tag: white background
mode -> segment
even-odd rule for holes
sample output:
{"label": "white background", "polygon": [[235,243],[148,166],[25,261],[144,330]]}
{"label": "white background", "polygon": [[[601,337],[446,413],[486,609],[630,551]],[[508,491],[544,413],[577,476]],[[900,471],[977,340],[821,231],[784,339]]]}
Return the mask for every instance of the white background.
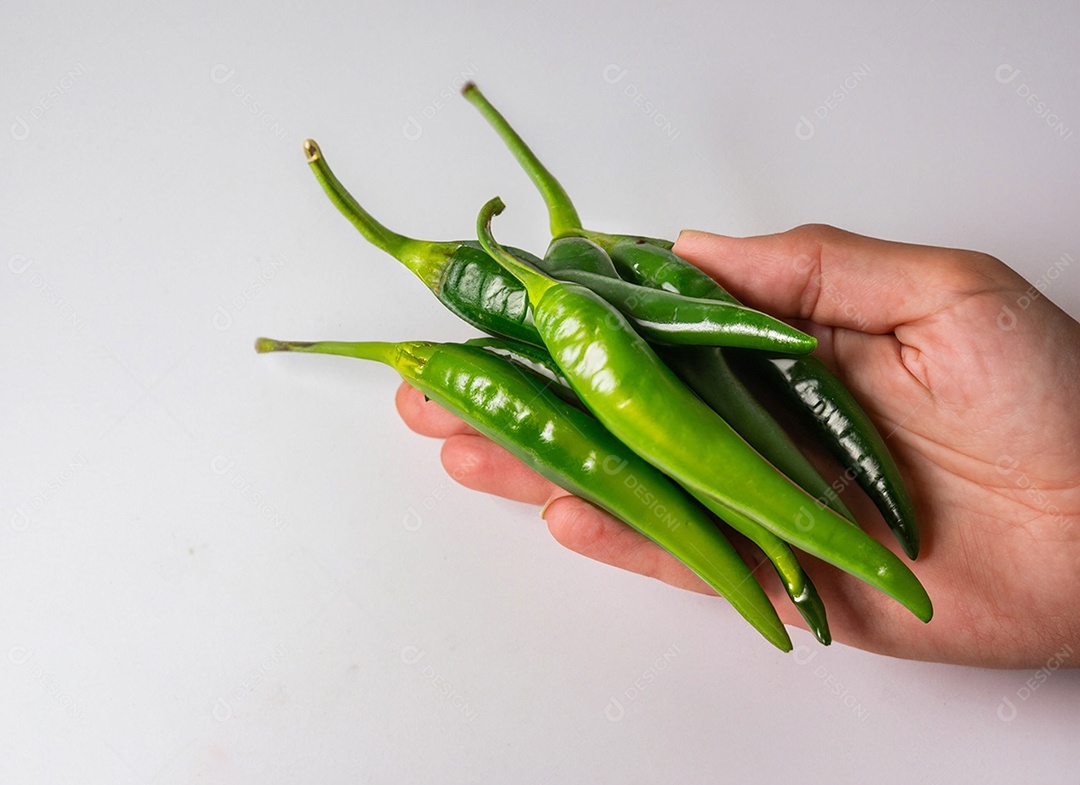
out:
{"label": "white background", "polygon": [[534,510],[456,487],[440,469],[437,443],[409,433],[392,410],[396,377],[386,368],[333,358],[254,355],[252,338],[457,339],[471,335],[406,271],[362,240],[326,199],[306,167],[299,142],[312,135],[356,196],[392,228],[437,240],[470,235],[478,206],[497,193],[510,206],[498,226],[501,239],[539,251],[546,242],[545,214],[529,183],[455,86],[474,77],[564,181],[589,226],[672,237],[686,225],[737,234],[776,231],[815,220],[886,238],[987,250],[1020,271],[1075,317],[1080,306],[1080,59],[1076,5],[955,2],[791,5],[669,3],[660,11],[613,3],[298,3],[282,14],[254,2],[0,4],[0,703],[0,782],[780,782],[1080,782],[1080,679],[1061,670],[1029,690],[1034,671],[999,672],[899,661],[836,646],[819,650],[797,629],[795,656],[776,653],[723,604],[590,562],[556,546]]}

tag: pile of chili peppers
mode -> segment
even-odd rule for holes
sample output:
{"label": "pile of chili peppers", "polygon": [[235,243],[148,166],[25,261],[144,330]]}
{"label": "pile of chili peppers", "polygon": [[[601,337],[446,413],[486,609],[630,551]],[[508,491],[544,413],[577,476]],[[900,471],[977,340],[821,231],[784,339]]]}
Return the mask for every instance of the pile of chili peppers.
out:
{"label": "pile of chili peppers", "polygon": [[813,555],[883,591],[926,622],[933,610],[923,586],[904,562],[861,529],[832,488],[743,381],[751,377],[778,392],[810,425],[875,503],[909,558],[918,556],[918,535],[911,501],[882,437],[844,384],[811,354],[817,340],[779,320],[739,303],[712,278],[674,254],[671,242],[645,237],[608,234],[585,229],[566,191],[474,84],[461,91],[494,128],[542,194],[548,209],[553,240],[542,258],[498,243],[489,225],[504,206],[497,197],[483,207],[477,220],[477,241],[430,242],[399,235],[375,220],[338,181],[313,139],[303,143],[309,165],[330,199],[367,239],[411,269],[448,309],[489,336],[461,343],[295,342],[259,338],[256,350],[333,354],[379,361],[552,482],[602,508],[666,549],[708,583],[775,646],[788,652],[792,642],[769,599],[725,534],[725,525],[746,537],[766,555],[811,631],[825,645],[831,640],[823,603],[792,548]]}

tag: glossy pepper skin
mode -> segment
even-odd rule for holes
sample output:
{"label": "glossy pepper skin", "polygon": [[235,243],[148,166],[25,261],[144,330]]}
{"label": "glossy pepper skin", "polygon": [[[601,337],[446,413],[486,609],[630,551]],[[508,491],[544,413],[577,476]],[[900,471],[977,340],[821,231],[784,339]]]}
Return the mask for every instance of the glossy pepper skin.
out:
{"label": "glossy pepper skin", "polygon": [[[587,237],[606,250],[623,278],[634,283],[696,298],[711,299],[736,304],[737,300],[708,275],[672,252],[672,244],[646,237],[608,234],[584,229],[568,194],[500,113],[487,100],[471,82],[462,88],[462,93],[481,113],[498,134],[541,193],[548,208],[552,234]],[[829,410],[846,413],[842,418],[820,416],[810,409],[798,394],[786,384],[779,387],[813,417],[828,447],[857,478],[859,483],[874,501],[908,557],[915,559],[919,551],[918,529],[909,495],[894,461],[866,413],[850,394],[830,401]],[[814,361],[800,369],[800,375],[817,374],[820,395],[844,386],[821,362]],[[852,433],[834,429],[835,423],[857,423],[860,435],[857,444],[848,444],[844,439]],[[750,362],[761,365],[762,376],[776,379],[761,359]]]}
{"label": "glossy pepper skin", "polygon": [[597,421],[552,395],[545,384],[481,347],[423,342],[389,343],[285,342],[259,338],[256,351],[299,351],[341,355],[382,362],[394,368],[404,379],[554,483],[611,513],[669,551],[710,585],[774,645],[787,652],[792,644],[770,601],[736,551],[704,511],[688,495],[607,432]]}
{"label": "glossy pepper skin", "polygon": [[[740,307],[707,300],[695,300],[648,289],[644,297],[639,294],[642,290],[621,280],[609,256],[599,245],[585,238],[567,236],[552,240],[541,262],[533,264],[556,280],[582,284],[627,315],[633,315],[631,322],[638,333],[652,343],[666,343],[664,328],[674,323],[685,332],[687,324],[694,324],[699,331],[711,330],[710,342],[716,341],[717,321],[724,321],[716,312]],[[827,645],[831,640],[824,604],[790,547],[773,533],[743,515],[721,507],[699,494],[698,499],[723,520],[749,539],[765,553],[776,570],[790,598],[818,640]],[[725,324],[738,328],[753,325],[760,328],[764,323],[742,314]],[[726,345],[737,345],[739,334],[724,336]],[[665,320],[663,307],[669,300],[671,304]],[[683,333],[680,337],[682,343],[693,343]],[[762,339],[759,332],[753,336],[755,345]],[[772,318],[753,312],[768,320]]]}
{"label": "glossy pepper skin", "polygon": [[[631,284],[621,279],[589,272],[568,270],[552,276],[559,280],[581,284],[598,294],[628,317],[642,336],[654,343],[672,345],[737,347],[764,351],[803,354],[813,351],[817,344],[816,338],[762,312],[739,305],[698,298],[693,298]],[[546,260],[535,265],[547,273]]]}
{"label": "glossy pepper skin", "polygon": [[486,205],[477,219],[477,232],[484,249],[524,283],[532,303],[535,325],[546,347],[588,409],[620,441],[685,487],[755,521],[787,542],[859,578],[897,600],[924,622],[932,617],[932,605],[922,585],[906,565],[881,544],[830,509],[819,507],[813,498],[770,465],[725,422],[686,388],[617,310],[584,286],[556,282],[517,259],[496,243],[490,232],[490,219],[503,208],[501,200],[494,199]]}
{"label": "glossy pepper skin", "polygon": [[744,357],[754,373],[769,377],[774,386],[785,391],[789,398],[801,404],[797,409],[823,436],[837,458],[843,461],[877,507],[911,559],[918,554],[919,540],[913,505],[897,466],[891,458],[883,461],[880,456],[889,456],[888,449],[881,435],[848,389],[817,358],[803,358],[798,362],[788,357]]}
{"label": "glossy pepper skin", "polygon": [[550,391],[564,400],[578,407],[582,406],[568,381],[546,350],[541,346],[496,337],[480,337],[464,341],[463,345],[478,348],[503,359],[515,366],[534,375],[547,384]]}

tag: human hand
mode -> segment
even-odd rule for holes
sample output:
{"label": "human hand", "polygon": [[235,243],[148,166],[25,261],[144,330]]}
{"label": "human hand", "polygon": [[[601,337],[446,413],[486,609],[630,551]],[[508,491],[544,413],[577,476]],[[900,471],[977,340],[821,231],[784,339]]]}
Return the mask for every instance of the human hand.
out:
{"label": "human hand", "polygon": [[[1080,422],[1074,402],[1080,389],[1080,325],[1043,297],[1032,298],[1030,284],[996,259],[974,252],[892,243],[821,226],[805,226],[777,235],[739,239],[688,231],[681,234],[674,251],[706,271],[746,304],[792,320],[819,338],[817,354],[849,386],[879,427],[911,491],[921,532],[921,556],[912,566],[934,601],[935,618],[925,626],[892,600],[851,576],[806,555],[799,555],[827,606],[834,641],[899,657],[999,667],[1040,667],[1065,647],[1080,648]],[[556,541],[586,556],[690,590],[713,593],[701,580],[658,546],[592,505],[564,492],[405,384],[396,401],[405,423],[419,433],[445,439],[441,458],[451,476],[470,488],[545,507],[544,516]],[[859,490],[848,488],[843,499],[874,536],[899,553],[875,508]],[[804,626],[772,570],[756,570],[785,623]]]}

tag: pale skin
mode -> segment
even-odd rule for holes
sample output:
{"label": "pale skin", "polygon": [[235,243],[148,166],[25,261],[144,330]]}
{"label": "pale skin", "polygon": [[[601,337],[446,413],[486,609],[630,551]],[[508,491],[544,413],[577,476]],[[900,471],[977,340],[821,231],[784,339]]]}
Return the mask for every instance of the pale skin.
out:
{"label": "pale skin", "polygon": [[[740,239],[684,230],[673,250],[711,275],[743,302],[789,320],[819,337],[817,353],[850,387],[884,434],[916,503],[923,548],[913,567],[934,602],[935,618],[925,626],[890,598],[832,567],[807,556],[801,558],[827,606],[834,641],[871,651],[906,658],[982,666],[1039,668],[1064,653],[1063,667],[1080,667],[1080,416],[1075,403],[1080,384],[1080,325],[998,260],[981,253],[881,241],[822,226],[806,226],[775,235]],[[544,507],[543,515],[556,541],[582,555],[689,590],[709,594],[711,589],[659,547],[595,507],[561,490],[404,383],[397,394],[397,409],[413,431],[445,440],[441,458],[450,475],[469,488]],[[872,535],[902,554],[871,504],[852,483],[841,495]],[[786,624],[804,626],[768,566],[755,570]],[[737,543],[753,566],[761,559],[742,543]],[[830,480],[841,470],[825,462],[820,464]]]}

